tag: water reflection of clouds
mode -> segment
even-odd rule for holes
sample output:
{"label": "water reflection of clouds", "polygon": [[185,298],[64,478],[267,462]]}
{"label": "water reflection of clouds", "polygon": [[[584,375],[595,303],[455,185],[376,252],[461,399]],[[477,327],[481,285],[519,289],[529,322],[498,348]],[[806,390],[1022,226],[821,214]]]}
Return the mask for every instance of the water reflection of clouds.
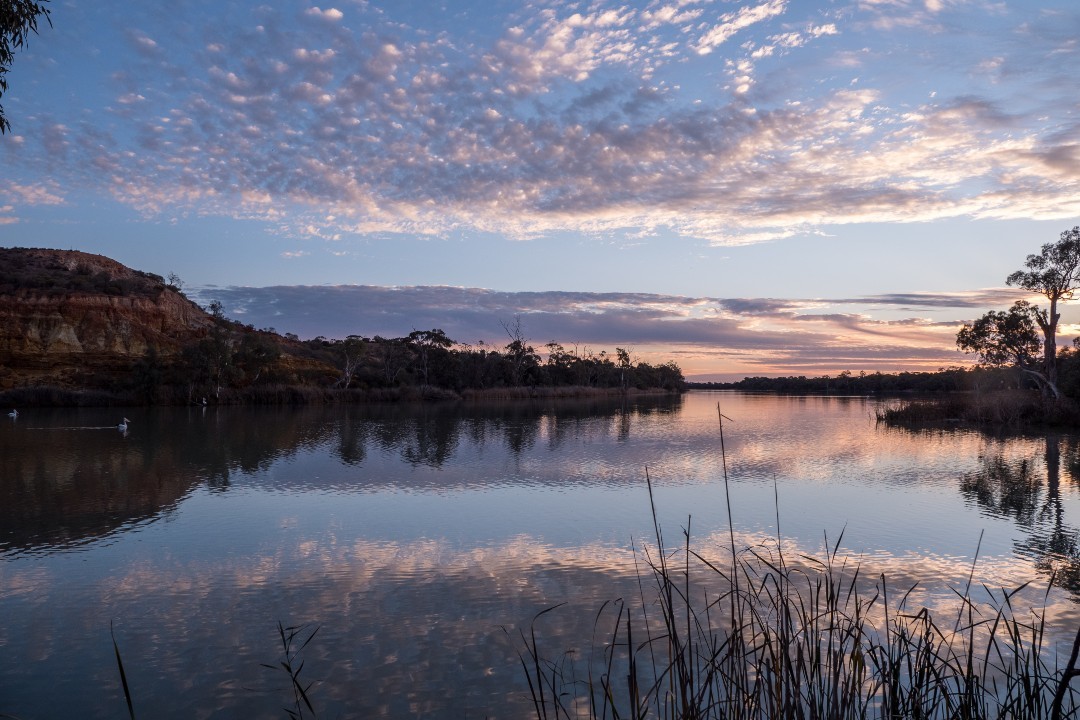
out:
{"label": "water reflection of clouds", "polygon": [[[524,535],[482,547],[461,547],[444,540],[422,538],[408,542],[303,538],[289,549],[280,548],[272,555],[225,559],[196,566],[138,564],[122,576],[101,581],[100,590],[112,603],[136,603],[150,591],[185,597],[207,597],[217,588],[229,588],[243,595],[278,586],[277,592],[311,594],[312,607],[333,608],[334,598],[401,594],[407,586],[422,586],[438,579],[460,582],[459,595],[431,598],[430,611],[458,615],[474,596],[486,598],[495,604],[519,604],[526,595],[538,603],[536,609],[567,600],[579,605],[601,602],[636,585],[639,572],[644,572],[649,585],[645,554],[655,555],[655,547],[647,541],[636,550],[599,542],[564,548]],[[956,592],[970,583],[977,594],[980,588],[1013,589],[1033,580],[1030,562],[1016,555],[967,556],[920,553],[893,554],[885,550],[853,555],[842,542],[835,563],[853,573],[857,567],[868,591],[882,574],[893,591],[918,587],[911,595],[915,604],[939,611],[956,610]],[[808,567],[823,560],[836,541],[825,539],[813,545],[782,537],[781,544],[788,567]],[[730,564],[730,537],[725,531],[692,538],[693,551],[719,567]],[[737,532],[734,539],[741,558],[749,560],[751,550],[775,558],[776,538],[767,534]],[[1078,612],[1068,593],[1052,588],[1047,605],[1072,618]],[[1013,600],[1017,608],[1025,601],[1040,606],[1047,591],[1046,583],[1032,582],[1030,592]],[[171,626],[186,612],[185,607],[162,603],[151,606]],[[724,582],[710,573],[694,575],[717,590]],[[678,528],[664,528],[665,533],[681,543],[682,539]],[[679,545],[674,556],[679,568],[684,560]],[[22,577],[24,587],[41,578]],[[17,573],[9,578],[19,584]]]}
{"label": "water reflection of clouds", "polygon": [[[425,705],[436,716],[448,717],[467,708],[469,714],[504,716],[509,706],[525,713],[527,705],[517,662],[498,627],[526,627],[536,612],[566,600],[571,605],[546,616],[540,632],[551,647],[588,650],[595,615],[604,601],[638,596],[636,574],[643,568],[642,557],[626,548],[594,543],[572,548],[556,547],[525,535],[485,547],[461,548],[433,539],[398,542],[300,540],[294,549],[263,557],[225,558],[203,569],[143,566],[99,588],[104,598],[91,598],[90,606],[100,601],[118,612],[127,651],[153,668],[163,664],[184,675],[193,672],[219,684],[233,672],[247,687],[266,688],[266,679],[251,670],[271,652],[268,638],[276,615],[286,614],[288,622],[317,624],[322,629],[309,657],[309,677],[321,680],[315,696],[325,709],[395,717],[394,697]],[[885,574],[893,601],[914,585],[907,607],[927,607],[947,620],[959,609],[954,591],[966,587],[971,557],[878,554],[840,559],[849,578],[859,568],[861,590],[873,596],[878,576]],[[985,557],[976,562],[973,583],[977,600],[986,600],[982,586],[1011,589],[1030,579],[1030,567],[1021,558]],[[1078,618],[1076,607],[1065,594],[1053,591],[1045,608],[1053,642],[1065,643]],[[693,541],[696,551],[724,566],[729,556],[729,536],[717,533]],[[1042,608],[1045,586],[1037,583],[1011,600],[1021,619]],[[784,541],[784,553],[794,567],[804,555],[823,559],[823,548]],[[703,593],[708,582],[713,598],[722,585],[711,572],[695,572],[694,593]],[[760,534],[738,534],[737,548],[774,546],[774,539]],[[218,674],[192,667],[208,654],[213,658]],[[655,602],[646,571],[644,602]],[[233,699],[238,707],[251,704],[251,697]]]}
{"label": "water reflection of clouds", "polygon": [[[8,656],[52,662],[76,648],[90,666],[108,667],[111,648],[101,625],[114,617],[131,678],[147,700],[142,709],[154,715],[156,698],[177,698],[165,714],[195,715],[232,709],[253,718],[280,716],[278,684],[258,666],[274,657],[273,631],[276,621],[318,624],[321,633],[307,654],[308,677],[319,681],[313,696],[324,715],[399,717],[402,703],[424,705],[432,716],[528,717],[528,701],[519,666],[499,626],[526,628],[537,612],[565,600],[571,605],[544,617],[541,634],[550,647],[588,649],[595,614],[606,600],[637,597],[637,574],[643,567],[642,558],[625,547],[595,542],[563,548],[523,534],[481,547],[462,547],[444,540],[422,538],[400,543],[333,536],[303,536],[266,554],[223,556],[195,564],[167,555],[132,566],[89,587],[72,587],[60,576],[49,585],[30,573],[4,573],[14,586],[37,584],[35,604],[48,605],[53,594],[69,595],[76,604],[64,619],[42,625],[30,624],[7,634]],[[873,594],[878,576],[884,573],[894,599],[915,584],[908,607],[926,606],[949,619],[958,609],[953,590],[965,587],[972,557],[878,553],[848,557],[840,550],[849,577],[858,565],[863,591]],[[1014,588],[1032,576],[1025,560],[1010,555],[980,558],[974,567],[973,588]],[[1046,608],[1054,642],[1066,642],[1078,619],[1077,608],[1064,593],[1053,591]],[[729,557],[729,535],[720,531],[693,540],[695,551],[723,566]],[[1021,617],[1042,606],[1045,586],[1037,582],[1012,601]],[[803,555],[823,559],[823,546],[783,540],[787,561],[797,566]],[[773,548],[776,540],[762,533],[738,533],[735,540],[738,548]],[[709,584],[712,597],[722,585],[710,572],[694,572],[696,594]],[[87,697],[94,698],[113,683],[105,672]],[[245,692],[191,692],[191,688],[246,688]],[[646,603],[654,602],[646,572]],[[679,538],[678,528],[664,528],[669,537]]]}
{"label": "water reflection of clouds", "polygon": [[[39,567],[30,568],[20,567],[0,562],[0,601],[7,601],[13,599],[25,600],[43,591],[48,592],[52,577],[50,573],[44,569]],[[3,633],[4,626],[0,623],[0,633]]]}

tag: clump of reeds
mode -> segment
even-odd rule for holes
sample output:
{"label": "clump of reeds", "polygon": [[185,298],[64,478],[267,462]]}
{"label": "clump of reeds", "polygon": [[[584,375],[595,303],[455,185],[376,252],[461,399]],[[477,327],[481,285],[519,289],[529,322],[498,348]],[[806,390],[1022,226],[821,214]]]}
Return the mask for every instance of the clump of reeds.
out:
{"label": "clump of reeds", "polygon": [[238,390],[224,390],[215,401],[220,404],[269,405],[301,405],[327,403],[329,399],[329,393],[321,388],[273,383],[273,384],[254,385]]}
{"label": "clump of reeds", "polygon": [[888,424],[906,426],[962,422],[986,425],[1048,424],[1075,424],[1080,418],[1080,413],[1074,402],[1067,400],[1045,400],[1034,391],[1012,390],[996,390],[991,392],[954,394],[944,396],[909,400],[879,408],[876,413],[878,421]]}
{"label": "clump of reeds", "polygon": [[970,586],[955,591],[959,610],[945,619],[914,605],[912,589],[891,598],[884,574],[869,582],[839,554],[839,540],[820,557],[786,557],[779,534],[774,544],[736,551],[733,533],[731,558],[720,564],[695,552],[687,528],[682,545],[673,552],[666,548],[653,506],[656,546],[644,550],[645,569],[636,602],[608,602],[597,614],[584,672],[571,651],[551,658],[542,652],[536,623],[554,607],[537,614],[527,634],[519,631],[518,648],[537,718],[713,718],[730,720],[965,719],[1008,718],[1038,720],[1078,717],[1077,695],[1068,682],[1075,676],[1080,634],[1064,667],[1058,667],[1056,650],[1046,644],[1045,606],[1025,611],[1012,607],[1021,588],[989,592],[989,601],[975,601]]}
{"label": "clump of reeds", "polygon": [[958,592],[959,612],[944,619],[909,603],[913,587],[896,599],[889,597],[885,576],[863,583],[857,567],[848,567],[835,546],[820,558],[805,558],[791,565],[780,547],[748,549],[723,568],[694,552],[687,532],[683,546],[671,555],[661,542],[645,555],[652,586],[638,598],[637,608],[618,600],[598,612],[594,627],[602,639],[593,645],[586,672],[580,673],[570,653],[551,659],[542,655],[534,623],[528,635],[521,633],[521,660],[528,679],[537,718],[720,718],[765,720],[823,718],[1077,718],[1077,696],[1067,683],[1075,672],[1075,657],[1063,668],[1056,667],[1056,651],[1046,645],[1045,611],[1017,612],[1011,603],[1021,588],[991,594],[991,601],[976,603],[968,590]]}

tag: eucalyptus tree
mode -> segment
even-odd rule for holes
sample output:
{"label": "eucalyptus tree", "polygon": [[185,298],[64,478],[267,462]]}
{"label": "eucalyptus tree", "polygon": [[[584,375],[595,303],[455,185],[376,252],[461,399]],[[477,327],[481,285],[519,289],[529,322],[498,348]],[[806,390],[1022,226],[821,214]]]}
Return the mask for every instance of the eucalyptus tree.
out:
{"label": "eucalyptus tree", "polygon": [[522,384],[529,370],[540,365],[540,359],[533,346],[528,344],[529,342],[523,331],[520,316],[515,316],[513,322],[509,323],[499,321],[511,342],[505,346],[506,357],[510,364],[511,372],[511,386],[517,386]]}
{"label": "eucalyptus tree", "polygon": [[619,385],[624,391],[629,387],[630,377],[633,367],[632,354],[632,349],[628,349],[617,347],[616,352],[618,362],[619,374]]}
{"label": "eucalyptus tree", "polygon": [[376,335],[371,342],[375,350],[375,354],[382,372],[382,379],[387,387],[393,387],[398,381],[398,377],[405,368],[410,354],[407,340],[403,338],[386,338]]}
{"label": "eucalyptus tree", "polygon": [[1025,263],[1026,270],[1019,270],[1009,275],[1006,281],[1009,286],[1016,286],[1045,297],[1050,305],[1046,310],[1032,305],[1031,316],[1043,335],[1043,365],[1046,384],[1057,397],[1057,348],[1056,337],[1059,320],[1058,304],[1073,298],[1075,290],[1080,286],[1080,226],[1075,226],[1070,230],[1063,231],[1057,242],[1044,244],[1039,254],[1028,255]]}
{"label": "eucalyptus tree", "polygon": [[1049,391],[1057,398],[1061,396],[1055,382],[1051,382],[1039,368],[1040,338],[1038,328],[1040,310],[1026,301],[1016,301],[1008,311],[990,311],[969,325],[965,324],[956,337],[959,350],[977,355],[981,364],[992,367],[1013,366],[1036,380],[1044,393]]}
{"label": "eucalyptus tree", "polygon": [[420,331],[414,330],[407,336],[406,341],[415,352],[419,360],[424,385],[430,384],[429,374],[433,359],[447,354],[450,348],[454,346],[457,342],[447,337],[443,330],[436,328],[436,329]]}
{"label": "eucalyptus tree", "polygon": [[341,375],[335,383],[335,387],[341,387],[348,389],[353,381],[354,377],[366,358],[368,343],[366,338],[356,335],[348,335],[345,340],[333,343],[333,348],[341,354],[340,362],[342,370]]}

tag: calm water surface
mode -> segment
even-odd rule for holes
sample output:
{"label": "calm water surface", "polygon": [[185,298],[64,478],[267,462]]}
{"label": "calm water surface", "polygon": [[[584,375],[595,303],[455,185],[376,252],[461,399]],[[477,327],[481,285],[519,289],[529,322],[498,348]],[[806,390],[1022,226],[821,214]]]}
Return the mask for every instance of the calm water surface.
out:
{"label": "calm water surface", "polygon": [[111,427],[120,417],[112,410],[28,410],[0,426],[0,712],[24,718],[116,718],[126,714],[110,637],[111,624],[124,659],[139,718],[281,718],[289,698],[284,676],[261,666],[280,657],[277,622],[321,628],[303,655],[319,717],[528,718],[527,691],[513,647],[501,628],[525,627],[538,611],[567,600],[543,628],[556,649],[587,646],[595,609],[634,587],[634,548],[653,539],[645,472],[653,481],[660,520],[670,541],[689,525],[697,549],[723,560],[729,540],[716,402],[722,406],[735,535],[743,547],[781,535],[786,551],[817,555],[836,542],[872,576],[883,571],[901,587],[920,580],[923,603],[946,605],[952,587],[963,587],[978,549],[975,579],[999,587],[1035,579],[1040,598],[1053,571],[1067,588],[1051,592],[1049,615],[1062,642],[1076,628],[1075,595],[1080,588],[1080,438],[1073,435],[990,435],[966,429],[917,432],[882,428],[873,419],[878,400],[860,398],[796,398],[695,392],[679,399],[468,406],[130,409],[131,429],[125,437]]}

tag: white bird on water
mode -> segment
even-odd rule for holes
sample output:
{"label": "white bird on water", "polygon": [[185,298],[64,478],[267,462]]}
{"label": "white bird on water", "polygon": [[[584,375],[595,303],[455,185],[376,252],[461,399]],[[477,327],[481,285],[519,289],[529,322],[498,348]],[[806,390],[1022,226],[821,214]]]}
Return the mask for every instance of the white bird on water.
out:
{"label": "white bird on water", "polygon": [[8,417],[13,419],[17,419],[19,413],[18,413],[17,409],[13,409],[12,411],[8,413]]}
{"label": "white bird on water", "polygon": [[130,422],[125,416],[120,423],[116,426],[118,430],[122,433],[126,433],[128,429],[128,423]]}

